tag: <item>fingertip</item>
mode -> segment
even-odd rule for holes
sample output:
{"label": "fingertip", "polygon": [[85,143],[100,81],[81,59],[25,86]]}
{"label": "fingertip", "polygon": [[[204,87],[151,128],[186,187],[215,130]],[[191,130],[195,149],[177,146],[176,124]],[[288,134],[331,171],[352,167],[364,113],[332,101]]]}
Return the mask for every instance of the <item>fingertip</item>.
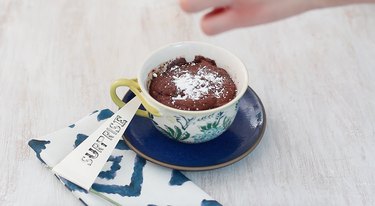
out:
{"label": "fingertip", "polygon": [[200,26],[202,30],[206,35],[211,36],[218,34],[218,32],[213,29],[213,28],[205,19],[204,17],[201,21]]}
{"label": "fingertip", "polygon": [[191,5],[189,0],[179,0],[179,3],[182,10],[186,12],[193,12],[193,9]]}
{"label": "fingertip", "polygon": [[219,8],[212,11],[204,16],[201,21],[201,28],[204,33],[211,36],[211,35],[215,35],[226,31],[235,28],[237,24],[236,19],[237,21],[236,16],[230,9],[224,8]]}
{"label": "fingertip", "polygon": [[216,8],[228,6],[231,2],[233,0],[179,0],[179,2],[181,9],[185,11],[190,13],[197,12],[211,8]]}

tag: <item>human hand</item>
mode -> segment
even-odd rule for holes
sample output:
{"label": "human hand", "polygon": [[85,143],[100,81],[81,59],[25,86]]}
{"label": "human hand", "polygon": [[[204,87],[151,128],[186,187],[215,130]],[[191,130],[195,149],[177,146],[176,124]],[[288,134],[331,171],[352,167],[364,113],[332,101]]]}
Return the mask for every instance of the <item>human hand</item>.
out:
{"label": "human hand", "polygon": [[212,35],[236,28],[256,25],[271,22],[304,12],[308,10],[321,7],[337,5],[354,1],[372,2],[375,0],[179,0],[182,9],[187,12],[192,13],[212,8],[212,11],[204,15],[201,21],[202,30],[208,35]]}

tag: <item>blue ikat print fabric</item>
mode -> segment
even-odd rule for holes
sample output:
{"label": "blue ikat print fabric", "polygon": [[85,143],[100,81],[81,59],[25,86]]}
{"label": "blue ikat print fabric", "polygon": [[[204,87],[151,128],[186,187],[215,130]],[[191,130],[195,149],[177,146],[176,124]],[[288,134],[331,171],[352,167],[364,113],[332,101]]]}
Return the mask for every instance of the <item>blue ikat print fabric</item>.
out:
{"label": "blue ikat print fabric", "polygon": [[[84,205],[95,206],[111,205],[154,206],[163,206],[167,205],[176,206],[220,206],[221,204],[214,200],[205,192],[198,187],[193,183],[179,171],[165,168],[147,161],[129,149],[122,139],[120,140],[115,149],[92,186],[91,190],[87,191],[61,177],[55,175]],[[100,126],[103,121],[112,116],[113,112],[108,109],[105,109],[96,111],[73,124],[65,128],[45,136],[31,140],[27,143],[35,153],[37,158],[50,169],[58,163],[93,132]]]}

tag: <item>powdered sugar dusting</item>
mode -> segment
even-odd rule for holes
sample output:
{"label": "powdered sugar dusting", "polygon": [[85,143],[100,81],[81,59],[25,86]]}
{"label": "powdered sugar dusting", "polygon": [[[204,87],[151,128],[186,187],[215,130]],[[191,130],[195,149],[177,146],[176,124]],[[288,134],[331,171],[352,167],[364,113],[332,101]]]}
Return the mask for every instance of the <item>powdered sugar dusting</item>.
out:
{"label": "powdered sugar dusting", "polygon": [[177,89],[178,95],[172,98],[172,100],[184,100],[189,99],[194,100],[198,100],[207,95],[211,91],[213,92],[215,97],[219,98],[223,92],[223,77],[218,74],[218,73],[210,71],[209,72],[205,65],[194,74],[186,72],[178,76],[173,76],[172,81],[175,85]]}
{"label": "powdered sugar dusting", "polygon": [[206,110],[222,106],[233,99],[236,94],[236,86],[228,73],[224,69],[217,66],[214,60],[199,55],[195,56],[193,61],[187,62],[185,58],[181,57],[162,63],[151,71],[148,76],[149,80],[148,85],[150,95],[162,104],[178,109],[185,110]]}

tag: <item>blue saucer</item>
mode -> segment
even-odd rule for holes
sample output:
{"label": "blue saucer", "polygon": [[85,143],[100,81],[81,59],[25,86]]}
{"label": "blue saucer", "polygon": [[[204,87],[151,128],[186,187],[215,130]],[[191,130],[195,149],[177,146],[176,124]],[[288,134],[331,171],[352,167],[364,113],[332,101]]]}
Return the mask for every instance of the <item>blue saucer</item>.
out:
{"label": "blue saucer", "polygon": [[[197,144],[187,144],[178,142],[165,136],[156,129],[151,121],[146,118],[136,116],[131,122],[124,134],[124,139],[128,146],[139,155],[150,161],[163,166],[175,169],[189,171],[197,171],[214,169],[226,166],[238,161],[247,155],[257,146],[261,139],[265,130],[266,124],[266,114],[262,102],[254,91],[249,86],[246,92],[239,104],[239,111],[233,123],[228,130],[218,137],[208,142]],[[124,96],[123,101],[126,102],[134,97],[133,93],[129,92]]]}

